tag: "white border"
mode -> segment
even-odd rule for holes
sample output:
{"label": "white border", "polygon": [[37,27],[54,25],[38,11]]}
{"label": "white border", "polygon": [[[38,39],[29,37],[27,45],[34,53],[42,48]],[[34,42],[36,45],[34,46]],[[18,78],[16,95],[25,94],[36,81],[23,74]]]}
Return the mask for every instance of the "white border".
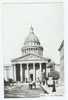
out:
{"label": "white border", "polygon": [[[27,0],[29,1],[25,0],[1,0],[0,3],[0,9],[1,7],[0,12],[0,100],[4,100],[3,95],[4,91],[3,90],[3,64],[2,51],[2,43],[1,38],[2,40],[1,36],[2,38],[2,22],[1,24],[2,19],[1,21],[2,15],[1,17],[2,13],[2,9],[3,3],[19,3],[23,2],[21,3],[25,2],[25,3],[29,2],[29,3],[33,2],[37,3],[35,2],[39,3],[37,2],[41,3],[45,2],[46,3],[63,3],[63,0]],[[34,99],[39,100],[43,99],[46,100],[44,99],[49,100],[54,100],[52,99],[57,100],[65,100],[63,99],[67,100],[68,96],[68,77],[66,77],[67,76],[67,72],[68,72],[66,69],[68,69],[67,53],[68,51],[67,45],[68,41],[67,37],[68,31],[68,22],[67,24],[68,20],[68,13],[67,15],[68,11],[66,9],[68,8],[68,4],[67,6],[68,1],[66,0],[65,5],[65,23],[64,21],[65,26],[64,24],[65,34],[64,38],[65,44],[64,42],[65,46],[64,45],[65,48],[65,96],[64,97],[62,96],[58,97],[60,96],[56,96],[52,97],[52,96],[47,97],[33,98],[18,98],[14,99],[16,98],[11,98],[11,100],[15,100],[19,99],[17,100],[23,99],[28,100],[26,99],[33,100]],[[7,98],[6,100],[8,100]]]}

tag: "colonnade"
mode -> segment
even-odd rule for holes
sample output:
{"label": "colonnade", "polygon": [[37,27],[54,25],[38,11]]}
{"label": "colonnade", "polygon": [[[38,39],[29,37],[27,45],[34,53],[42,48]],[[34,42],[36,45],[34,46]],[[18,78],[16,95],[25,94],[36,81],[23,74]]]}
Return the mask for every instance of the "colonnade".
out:
{"label": "colonnade", "polygon": [[[13,77],[14,81],[18,81],[16,78],[16,73],[17,75],[16,68],[19,67],[20,69],[20,74],[19,72],[20,76],[20,80],[19,81],[23,82],[24,80],[23,76],[24,74],[23,75],[24,71],[23,65],[24,63],[20,63],[22,64],[19,64],[19,66],[15,66],[18,64],[13,64]],[[32,72],[33,76],[33,81],[36,81],[36,63],[25,63],[26,66],[27,72],[27,79],[29,82],[30,78],[29,72],[30,68],[29,70],[29,64],[32,64],[33,68],[32,71],[33,69],[33,74]],[[38,63],[39,65],[40,76],[40,80],[42,77],[42,65],[43,63]],[[45,64],[45,69],[46,67],[46,63],[43,64]]]}

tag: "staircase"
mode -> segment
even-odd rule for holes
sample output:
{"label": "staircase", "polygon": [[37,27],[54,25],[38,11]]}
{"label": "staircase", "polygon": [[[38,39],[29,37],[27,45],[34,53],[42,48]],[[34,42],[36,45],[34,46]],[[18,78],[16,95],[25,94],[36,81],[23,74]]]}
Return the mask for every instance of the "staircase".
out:
{"label": "staircase", "polygon": [[27,98],[32,97],[40,97],[40,94],[43,94],[42,88],[38,87],[38,88],[29,89],[29,88],[28,84],[23,84],[20,86],[14,86],[16,87],[9,89],[11,90],[6,90],[5,93],[5,98],[8,98],[6,97],[11,98],[23,98],[21,97],[25,98],[23,97],[29,97]]}

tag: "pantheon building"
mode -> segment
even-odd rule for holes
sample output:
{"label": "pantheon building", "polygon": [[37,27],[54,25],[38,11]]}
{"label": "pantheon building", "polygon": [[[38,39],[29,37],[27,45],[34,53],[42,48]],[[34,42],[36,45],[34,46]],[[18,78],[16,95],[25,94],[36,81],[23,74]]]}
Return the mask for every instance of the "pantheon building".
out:
{"label": "pantheon building", "polygon": [[24,40],[24,44],[22,48],[21,47],[22,55],[23,56],[13,59],[12,58],[11,64],[12,62],[13,73],[13,77],[14,81],[27,82],[25,81],[29,82],[31,80],[35,82],[37,82],[38,79],[42,80],[42,73],[45,72],[45,77],[47,74],[47,67],[46,66],[49,60],[49,58],[47,58],[43,57],[43,47],[42,47],[38,38],[35,34],[34,31],[33,27],[31,25],[29,32],[28,37],[27,35],[25,42]]}

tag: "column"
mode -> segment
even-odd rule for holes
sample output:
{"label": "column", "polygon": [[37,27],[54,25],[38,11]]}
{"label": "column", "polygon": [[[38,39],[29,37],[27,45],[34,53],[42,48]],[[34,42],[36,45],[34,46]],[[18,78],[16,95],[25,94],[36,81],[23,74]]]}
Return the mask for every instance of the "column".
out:
{"label": "column", "polygon": [[29,64],[27,64],[27,79],[29,82]]}
{"label": "column", "polygon": [[36,80],[36,76],[35,67],[35,63],[33,63],[33,79],[34,83]]}
{"label": "column", "polygon": [[43,63],[44,71],[44,76],[46,79],[46,63]]}
{"label": "column", "polygon": [[46,75],[48,78],[48,73],[50,73],[50,68],[46,68]]}
{"label": "column", "polygon": [[20,64],[20,79],[21,83],[23,80],[22,69],[22,64]]}
{"label": "column", "polygon": [[15,82],[16,80],[16,67],[14,63],[13,68],[13,78]]}
{"label": "column", "polygon": [[40,80],[42,80],[42,67],[40,62],[39,66],[40,64]]}

